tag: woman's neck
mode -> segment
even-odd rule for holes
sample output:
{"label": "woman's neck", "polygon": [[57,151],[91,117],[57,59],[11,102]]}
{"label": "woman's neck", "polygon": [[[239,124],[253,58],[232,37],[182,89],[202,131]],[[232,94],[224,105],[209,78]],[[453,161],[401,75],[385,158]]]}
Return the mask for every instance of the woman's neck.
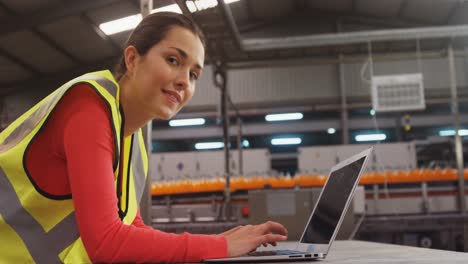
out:
{"label": "woman's neck", "polygon": [[125,120],[124,125],[124,136],[126,137],[132,134],[140,128],[144,127],[152,118],[146,114],[144,110],[138,102],[132,95],[131,91],[132,87],[125,75],[118,81],[120,88],[120,98],[119,98]]}

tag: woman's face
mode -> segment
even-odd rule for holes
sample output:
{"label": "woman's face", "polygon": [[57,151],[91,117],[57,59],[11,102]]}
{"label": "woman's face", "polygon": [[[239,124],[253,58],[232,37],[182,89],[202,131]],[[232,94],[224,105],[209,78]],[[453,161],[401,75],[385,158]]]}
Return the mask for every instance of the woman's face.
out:
{"label": "woman's face", "polygon": [[182,27],[174,26],[167,33],[166,37],[148,51],[146,55],[140,56],[133,46],[127,47],[125,51],[125,57],[127,65],[127,73],[130,79],[133,99],[136,104],[154,119],[161,119],[166,120],[172,118],[193,96],[195,89],[195,83],[200,77],[202,73],[204,58],[204,50],[203,45],[199,38],[190,31]]}

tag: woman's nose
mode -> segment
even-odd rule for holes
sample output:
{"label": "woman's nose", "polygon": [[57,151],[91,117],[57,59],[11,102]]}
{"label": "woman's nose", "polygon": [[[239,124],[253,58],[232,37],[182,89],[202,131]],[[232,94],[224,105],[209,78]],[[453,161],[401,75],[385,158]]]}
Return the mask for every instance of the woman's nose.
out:
{"label": "woman's nose", "polygon": [[184,90],[188,88],[190,81],[190,74],[191,73],[183,71],[185,72],[180,72],[180,74],[178,74],[176,81],[176,87],[179,89]]}

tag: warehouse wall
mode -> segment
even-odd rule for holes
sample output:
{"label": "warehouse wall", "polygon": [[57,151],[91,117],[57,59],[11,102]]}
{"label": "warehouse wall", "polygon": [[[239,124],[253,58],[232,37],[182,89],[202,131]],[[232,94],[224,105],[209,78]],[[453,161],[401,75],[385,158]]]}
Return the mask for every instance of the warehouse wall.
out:
{"label": "warehouse wall", "polygon": [[[308,102],[319,102],[329,100],[339,100],[340,95],[338,79],[338,68],[336,64],[327,64],[325,65],[299,65],[277,66],[230,70],[228,74],[228,85],[233,102],[237,104],[283,103]],[[43,88],[36,87],[32,89],[24,90],[18,93],[3,97],[3,104],[0,121],[10,122],[47,95],[51,87]],[[426,95],[434,94],[450,96],[448,64],[446,57],[437,59],[426,59],[421,62],[424,75]],[[219,90],[214,87],[212,76],[212,67],[207,65],[201,79],[197,84],[195,96],[189,105],[193,107],[216,106],[219,100]],[[360,63],[351,63],[345,64],[344,73],[347,92],[347,96],[359,96],[370,97],[369,87],[361,78],[361,71],[364,61]],[[374,62],[374,75],[410,73],[418,72],[417,60],[399,60],[399,61]],[[461,93],[467,91],[466,65],[467,59],[462,57],[456,57],[457,83]]]}
{"label": "warehouse wall", "polygon": [[[323,65],[282,66],[276,67],[230,70],[228,74],[228,85],[232,99],[236,103],[243,104],[248,103],[297,101],[324,99],[338,99],[340,95],[337,66],[333,64]],[[422,61],[422,69],[424,76],[424,83],[426,95],[436,94],[450,96],[448,62],[446,58],[426,59]],[[189,106],[196,106],[217,105],[219,98],[219,91],[214,87],[211,67],[207,66],[203,76],[197,84],[197,91]],[[361,69],[365,61],[361,63],[353,63],[345,64],[344,73],[347,92],[347,96],[367,96],[371,97],[369,87],[361,77]],[[374,62],[374,75],[383,75],[413,73],[418,72],[417,60],[406,60],[379,62]],[[458,88],[463,91],[467,90],[466,65],[466,58],[456,57],[456,71]]]}

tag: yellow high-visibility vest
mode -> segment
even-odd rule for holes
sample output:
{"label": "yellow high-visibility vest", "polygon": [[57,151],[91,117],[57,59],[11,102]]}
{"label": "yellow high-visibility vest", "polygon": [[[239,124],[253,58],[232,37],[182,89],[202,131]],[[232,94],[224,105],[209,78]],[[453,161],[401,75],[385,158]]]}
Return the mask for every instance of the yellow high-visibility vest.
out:
{"label": "yellow high-visibility vest", "polygon": [[[118,199],[119,216],[124,224],[130,225],[136,217],[139,202],[144,190],[148,168],[148,160],[141,129],[130,136],[123,138],[123,115],[120,110],[119,103],[119,86],[110,71],[100,71],[83,75],[66,83],[37,104],[16,120],[0,134],[0,263],[91,263],[82,243],[74,214],[74,208],[70,194],[61,196],[53,196],[40,189],[28,175],[23,162],[25,154],[29,146],[47,123],[48,118],[65,94],[79,83],[87,83],[106,101],[112,116],[112,129],[114,133],[115,151],[113,168],[115,177],[116,194]],[[122,186],[121,191],[117,191],[117,186]],[[123,144],[124,148],[119,147]]]}

